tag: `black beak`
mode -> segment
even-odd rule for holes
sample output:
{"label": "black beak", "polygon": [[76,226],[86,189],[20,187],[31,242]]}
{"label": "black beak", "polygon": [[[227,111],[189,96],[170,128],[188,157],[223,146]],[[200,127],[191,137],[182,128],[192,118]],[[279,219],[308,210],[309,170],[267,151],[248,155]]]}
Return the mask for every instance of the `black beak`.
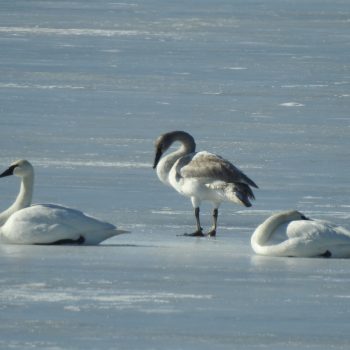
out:
{"label": "black beak", "polygon": [[153,168],[154,169],[156,168],[159,161],[162,155],[162,150],[159,148],[158,148],[155,156]]}
{"label": "black beak", "polygon": [[311,219],[303,215],[301,217],[302,220],[311,220]]}
{"label": "black beak", "polygon": [[16,167],[16,165],[13,165],[11,166],[1,174],[0,173],[0,178],[3,177],[9,176],[13,175],[14,170]]}

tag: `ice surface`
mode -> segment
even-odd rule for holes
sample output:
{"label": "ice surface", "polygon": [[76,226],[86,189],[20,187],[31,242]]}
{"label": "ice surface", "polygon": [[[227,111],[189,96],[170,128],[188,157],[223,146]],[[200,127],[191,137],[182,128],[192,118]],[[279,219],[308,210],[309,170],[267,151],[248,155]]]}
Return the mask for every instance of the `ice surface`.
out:
{"label": "ice surface", "polygon": [[[350,84],[350,3],[344,0],[306,1],[175,1],[56,1],[12,0],[0,4],[0,102],[1,110],[0,165],[4,169],[15,159],[28,158],[36,168],[35,202],[52,202],[78,208],[131,231],[129,235],[118,236],[97,247],[36,247],[0,246],[0,349],[349,349],[350,272],[348,260],[266,258],[253,255],[249,243],[250,235],[260,222],[274,211],[295,208],[309,216],[329,220],[349,228]],[[194,219],[189,201],[160,183],[152,168],[154,139],[162,132],[184,128],[196,138],[198,149],[213,151],[232,161],[259,185],[253,207],[248,209],[226,204],[220,209],[218,238],[214,239],[190,239],[176,235],[193,229]],[[0,211],[8,207],[18,190],[18,178],[7,178],[0,181]],[[210,206],[202,206],[203,225],[210,226]]]}

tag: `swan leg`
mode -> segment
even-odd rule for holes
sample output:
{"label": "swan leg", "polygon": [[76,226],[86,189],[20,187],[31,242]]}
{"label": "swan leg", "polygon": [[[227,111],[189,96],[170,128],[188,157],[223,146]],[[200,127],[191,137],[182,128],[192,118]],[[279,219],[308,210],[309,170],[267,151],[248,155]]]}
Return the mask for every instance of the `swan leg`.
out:
{"label": "swan leg", "polygon": [[217,224],[218,214],[218,210],[216,207],[213,211],[213,225],[211,229],[207,234],[209,237],[215,237],[216,235]]}
{"label": "swan leg", "polygon": [[200,211],[199,207],[196,207],[195,210],[195,214],[197,229],[195,232],[189,234],[185,233],[184,236],[199,237],[203,237],[204,235],[202,231],[202,228],[200,224],[200,214],[199,216]]}

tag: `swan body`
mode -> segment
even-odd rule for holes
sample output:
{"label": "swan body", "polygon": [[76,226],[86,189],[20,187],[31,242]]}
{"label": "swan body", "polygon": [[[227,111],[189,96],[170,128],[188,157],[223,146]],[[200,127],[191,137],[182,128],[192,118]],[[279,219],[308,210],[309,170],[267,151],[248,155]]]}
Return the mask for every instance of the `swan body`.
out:
{"label": "swan body", "polygon": [[[216,236],[218,209],[221,203],[227,201],[242,205],[248,207],[252,206],[250,200],[255,198],[250,186],[257,188],[257,185],[241,171],[228,161],[217,155],[205,151],[199,152],[195,151],[196,145],[192,136],[184,131],[174,131],[162,135],[155,141],[156,151],[154,164],[158,177],[163,183],[171,186],[179,193],[190,198],[195,211],[197,230],[191,235],[196,236],[202,236],[203,234],[199,218],[199,208],[202,201],[208,201],[212,202],[214,207],[213,216],[213,226],[207,235]],[[174,142],[181,142],[180,148],[162,157],[164,154]]]}
{"label": "swan body", "polygon": [[251,238],[251,245],[254,252],[260,255],[287,257],[321,257],[344,258],[350,258],[350,232],[344,228],[325,221],[307,219],[301,212],[294,210],[274,214],[257,227]]}
{"label": "swan body", "polygon": [[4,172],[0,176],[1,177],[12,175],[16,175],[22,178],[21,187],[19,194],[12,206],[0,214],[0,239],[1,243],[16,244],[73,244],[96,245],[108,238],[126,232],[118,229],[112,224],[97,219],[85,214],[78,210],[57,205],[51,204],[40,204],[30,205],[32,198],[34,178],[34,171],[32,166],[27,160],[21,160],[14,163]]}

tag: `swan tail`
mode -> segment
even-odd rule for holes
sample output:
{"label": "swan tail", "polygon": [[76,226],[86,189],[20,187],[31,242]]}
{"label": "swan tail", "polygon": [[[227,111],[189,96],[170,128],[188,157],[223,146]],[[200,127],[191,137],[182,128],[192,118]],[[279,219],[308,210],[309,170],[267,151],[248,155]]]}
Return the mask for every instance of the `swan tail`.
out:
{"label": "swan tail", "polygon": [[250,207],[252,206],[251,201],[255,199],[255,197],[251,189],[247,184],[241,183],[228,183],[225,189],[225,194],[228,200],[245,206],[246,207]]}
{"label": "swan tail", "polygon": [[251,207],[252,205],[250,201],[256,199],[251,189],[247,184],[243,183],[228,183],[221,181],[216,181],[205,185],[209,188],[216,191],[217,195],[221,198],[222,202],[226,200],[238,204],[242,205],[246,207]]}
{"label": "swan tail", "polygon": [[131,231],[126,230],[122,230],[116,229],[118,230],[113,231],[116,232],[116,235],[123,234],[131,233]]}
{"label": "swan tail", "polygon": [[130,231],[122,230],[116,228],[109,230],[101,231],[97,234],[96,235],[96,231],[85,232],[84,235],[85,240],[84,245],[96,245],[108,239],[118,235],[123,234],[130,233]]}

